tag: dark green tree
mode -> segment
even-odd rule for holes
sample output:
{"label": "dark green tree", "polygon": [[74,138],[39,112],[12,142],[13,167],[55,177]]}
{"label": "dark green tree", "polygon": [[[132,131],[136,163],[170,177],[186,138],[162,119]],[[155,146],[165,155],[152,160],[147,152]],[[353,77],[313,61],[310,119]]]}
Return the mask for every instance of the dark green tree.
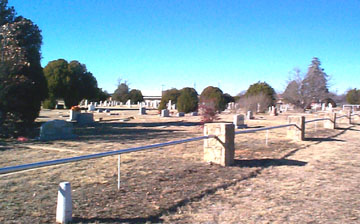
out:
{"label": "dark green tree", "polygon": [[131,101],[131,102],[135,103],[135,104],[139,102],[143,102],[144,101],[143,96],[141,91],[136,89],[132,89],[129,93],[129,98]]}
{"label": "dark green tree", "polygon": [[252,84],[248,89],[245,94],[246,97],[260,95],[260,94],[264,95],[270,99],[273,104],[275,100],[275,92],[273,88],[268,84],[265,82],[260,82],[259,80],[259,82]]}
{"label": "dark green tree", "polygon": [[203,104],[213,105],[215,111],[220,113],[222,111],[226,109],[226,103],[224,95],[221,89],[211,86],[207,86],[202,92],[200,96],[200,104],[205,105]]}
{"label": "dark green tree", "polygon": [[180,94],[177,100],[177,107],[179,112],[184,112],[186,113],[193,112],[197,111],[198,107],[198,101],[199,103],[198,95],[197,91],[193,88],[192,88],[187,87],[180,90]]}
{"label": "dark green tree", "polygon": [[101,88],[97,88],[95,97],[87,99],[90,101],[95,102],[103,101],[107,100],[111,95],[105,90],[104,92]]}
{"label": "dark green tree", "polygon": [[359,90],[355,88],[350,90],[349,90],[346,95],[346,101],[350,104],[360,104],[360,88]]}
{"label": "dark green tree", "polygon": [[230,103],[231,102],[235,102],[235,98],[230,95],[231,94],[225,93],[224,96],[226,104]]}
{"label": "dark green tree", "polygon": [[172,104],[177,104],[178,97],[180,96],[180,91],[175,88],[170,89],[165,91],[163,91],[161,100],[159,106],[158,110],[166,109],[166,105],[169,101],[170,99],[172,102]]}
{"label": "dark green tree", "polygon": [[124,82],[120,81],[122,80],[120,78],[118,82],[118,86],[117,88],[113,94],[112,97],[114,100],[122,102],[122,103],[126,103],[129,98],[129,87],[126,81]]}
{"label": "dark green tree", "polygon": [[69,63],[63,59],[59,59],[54,61],[49,62],[44,69],[44,73],[47,80],[49,91],[49,96],[48,101],[52,102],[53,100],[58,99],[64,99],[65,105],[68,108],[78,104],[82,99],[90,99],[95,98],[98,91],[97,82],[95,77],[91,73],[87,71],[86,66],[77,61],[72,61]]}
{"label": "dark green tree", "polygon": [[0,1],[0,40],[1,44],[0,65],[0,133],[2,136],[19,135],[24,134],[32,125],[40,110],[41,101],[45,99],[47,95],[47,87],[40,63],[41,56],[40,51],[42,40],[41,32],[37,25],[33,24],[31,20],[16,15],[13,7],[8,7],[6,0]]}

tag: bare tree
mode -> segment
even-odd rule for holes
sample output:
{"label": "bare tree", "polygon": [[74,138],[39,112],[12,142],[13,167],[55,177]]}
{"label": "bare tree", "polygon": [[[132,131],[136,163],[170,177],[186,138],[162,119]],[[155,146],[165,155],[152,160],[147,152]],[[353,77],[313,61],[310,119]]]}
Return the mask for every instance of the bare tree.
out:
{"label": "bare tree", "polygon": [[258,112],[265,112],[268,108],[268,106],[272,104],[272,100],[266,95],[262,93],[260,93],[256,95],[244,96],[238,101],[239,106],[241,110],[248,111],[250,110],[254,112],[260,111]]}
{"label": "bare tree", "polygon": [[309,66],[308,71],[304,77],[299,68],[295,68],[291,73],[292,77],[288,82],[288,84],[283,94],[283,96],[286,101],[304,109],[308,107],[312,102],[320,102],[325,99],[329,97],[328,84],[329,77],[320,66],[321,64],[318,58],[314,57],[312,61],[311,65]]}

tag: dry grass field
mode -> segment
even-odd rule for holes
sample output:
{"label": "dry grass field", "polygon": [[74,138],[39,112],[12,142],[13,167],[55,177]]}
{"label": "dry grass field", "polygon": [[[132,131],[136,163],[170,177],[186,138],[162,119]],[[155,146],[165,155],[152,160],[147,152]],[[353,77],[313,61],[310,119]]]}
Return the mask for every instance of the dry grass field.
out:
{"label": "dry grass field", "polygon": [[[66,181],[71,182],[73,202],[73,215],[75,223],[265,223],[360,223],[360,175],[359,171],[360,163],[359,147],[360,137],[360,125],[340,124],[339,129],[333,130],[323,129],[320,121],[315,127],[315,123],[307,124],[307,141],[299,142],[292,141],[286,138],[286,129],[269,130],[269,143],[265,145],[265,132],[237,135],[235,141],[235,165],[227,168],[202,162],[203,150],[202,141],[121,155],[121,189],[117,190],[117,156],[78,162],[4,175],[0,176],[0,223],[51,223],[55,221],[57,191],[59,182]],[[95,113],[95,119],[101,121],[89,126],[74,126],[78,139],[43,142],[32,140],[26,142],[6,141],[0,143],[0,167],[122,149],[187,138],[201,136],[203,132],[199,117],[180,117],[160,118],[155,111],[149,111],[147,115],[137,115],[137,110],[118,110],[111,115]],[[248,128],[264,127],[285,124],[288,114],[284,114],[277,117],[263,115],[257,116],[255,120],[246,121]],[[41,112],[38,123],[51,119],[66,119],[67,111],[55,110]],[[221,114],[220,121],[231,122],[233,114]]]}

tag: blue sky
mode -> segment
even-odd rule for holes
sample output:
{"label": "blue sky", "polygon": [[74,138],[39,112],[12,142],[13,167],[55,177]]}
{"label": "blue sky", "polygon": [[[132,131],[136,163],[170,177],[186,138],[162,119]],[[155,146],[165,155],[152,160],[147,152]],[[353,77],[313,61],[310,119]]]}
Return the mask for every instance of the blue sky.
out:
{"label": "blue sky", "polygon": [[286,0],[278,1],[260,0],[228,1],[224,0],[214,1],[201,1],[191,0],[175,1],[169,0],[165,1],[79,0],[70,1],[64,0],[9,0],[9,5],[14,6],[18,14],[30,19],[40,27],[43,36],[42,57],[42,65],[46,66],[48,62],[56,59],[77,60],[86,65],[96,78],[100,87],[110,92],[114,91],[119,77],[130,82],[130,88],[143,90],[144,95],[160,94],[161,89],[191,87],[195,85],[199,95],[205,87],[210,85],[219,87],[225,92],[235,95],[257,81],[265,81],[279,92],[284,90],[290,72],[295,66],[306,72],[313,57],[319,58],[326,73],[331,76],[330,90],[342,93],[349,88],[360,88],[360,0],[341,1],[327,0],[310,1],[306,0]]}

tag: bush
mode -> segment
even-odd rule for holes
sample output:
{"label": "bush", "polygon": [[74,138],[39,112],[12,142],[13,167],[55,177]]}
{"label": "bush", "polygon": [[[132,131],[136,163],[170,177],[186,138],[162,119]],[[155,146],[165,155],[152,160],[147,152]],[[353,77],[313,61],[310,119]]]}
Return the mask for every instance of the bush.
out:
{"label": "bush", "polygon": [[20,16],[16,16],[15,10],[11,7],[7,7],[7,1],[2,1],[0,9],[0,37],[1,47],[0,51],[2,56],[0,62],[0,136],[8,137],[12,136],[16,137],[20,135],[25,135],[33,126],[34,121],[39,114],[41,103],[47,96],[47,87],[45,78],[40,63],[41,55],[40,51],[42,40],[40,29],[31,21]]}
{"label": "bush", "polygon": [[47,99],[43,101],[43,108],[46,109],[55,109],[56,104],[57,104],[56,100],[51,98],[52,99]]}
{"label": "bush", "polygon": [[244,108],[248,107],[248,109],[253,111],[257,111],[257,105],[260,104],[260,111],[265,111],[269,106],[273,106],[275,103],[275,92],[273,88],[265,82],[258,82],[256,83],[251,85],[246,92],[244,100],[243,105]]}
{"label": "bush", "polygon": [[143,96],[141,91],[136,89],[132,89],[129,93],[128,95],[130,100],[131,100],[131,102],[135,104],[139,102],[143,102],[144,101]]}
{"label": "bush", "polygon": [[180,95],[177,100],[177,107],[179,112],[182,112],[187,113],[197,111],[198,107],[198,102],[199,102],[198,98],[198,94],[195,89],[186,87],[180,90]]}
{"label": "bush", "polygon": [[215,107],[215,104],[213,100],[208,100],[210,101],[204,101],[200,104],[199,109],[201,116],[201,122],[204,123],[211,123],[218,119],[218,115],[217,111]]}
{"label": "bush", "polygon": [[208,86],[208,87],[204,89],[200,96],[200,105],[213,105],[215,111],[220,113],[222,111],[226,109],[226,103],[225,98],[222,91],[219,88],[211,86]]}
{"label": "bush", "polygon": [[358,91],[355,87],[355,89],[352,89],[347,92],[346,97],[346,101],[350,104],[360,104],[360,88]]}
{"label": "bush", "polygon": [[180,95],[180,91],[175,88],[174,88],[167,90],[162,93],[162,96],[160,104],[158,110],[166,109],[166,104],[171,100],[173,104],[176,104],[177,102],[177,100]]}

